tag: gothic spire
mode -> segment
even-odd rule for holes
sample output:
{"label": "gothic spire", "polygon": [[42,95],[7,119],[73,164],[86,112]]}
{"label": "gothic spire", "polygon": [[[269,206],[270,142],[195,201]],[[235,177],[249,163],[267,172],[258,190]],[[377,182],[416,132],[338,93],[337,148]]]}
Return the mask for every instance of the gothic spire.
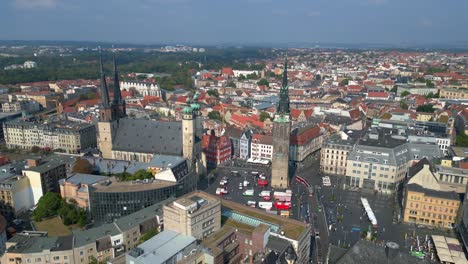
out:
{"label": "gothic spire", "polygon": [[282,86],[281,88],[287,88],[288,84],[287,67],[287,57],[286,57],[284,65],[283,75]]}
{"label": "gothic spire", "polygon": [[113,54],[114,72],[114,83],[113,100],[113,104],[120,105],[122,102],[119,79],[118,74],[117,65],[116,61],[115,52]]}
{"label": "gothic spire", "polygon": [[282,85],[280,89],[279,97],[279,101],[277,111],[277,113],[281,115],[285,115],[285,114],[289,115],[290,111],[290,106],[289,97],[288,86],[287,65],[287,57],[285,60],[283,72],[283,76]]}
{"label": "gothic spire", "polygon": [[101,89],[101,102],[103,107],[109,107],[109,96],[108,89],[106,81],[106,79],[103,68],[102,55],[101,48],[99,47],[100,64],[101,86],[100,91]]}

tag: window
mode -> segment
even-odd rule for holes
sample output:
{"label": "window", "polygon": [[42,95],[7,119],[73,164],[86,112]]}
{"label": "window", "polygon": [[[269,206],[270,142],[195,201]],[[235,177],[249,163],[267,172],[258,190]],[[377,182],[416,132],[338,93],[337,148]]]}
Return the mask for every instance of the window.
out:
{"label": "window", "polygon": [[59,256],[55,256],[54,255],[53,260],[59,260],[61,258]]}
{"label": "window", "polygon": [[41,258],[37,258],[36,257],[35,262],[41,262]]}

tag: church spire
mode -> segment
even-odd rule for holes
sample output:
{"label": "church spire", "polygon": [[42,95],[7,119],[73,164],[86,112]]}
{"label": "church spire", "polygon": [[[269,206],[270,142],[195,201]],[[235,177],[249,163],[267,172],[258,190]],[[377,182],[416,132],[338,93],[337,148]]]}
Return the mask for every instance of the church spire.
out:
{"label": "church spire", "polygon": [[290,111],[289,93],[288,88],[287,64],[287,57],[285,60],[283,72],[283,76],[282,85],[280,89],[279,98],[279,102],[277,110],[277,114],[284,115],[289,115]]}
{"label": "church spire", "polygon": [[113,104],[118,105],[122,104],[122,99],[121,95],[119,79],[118,74],[117,65],[116,61],[115,52],[113,54],[114,73],[114,83],[113,100]]}
{"label": "church spire", "polygon": [[101,81],[100,79],[101,85],[100,91],[101,93],[101,102],[103,107],[109,107],[109,96],[108,89],[106,81],[106,79],[103,68],[102,55],[101,49],[99,46],[100,65],[100,69]]}

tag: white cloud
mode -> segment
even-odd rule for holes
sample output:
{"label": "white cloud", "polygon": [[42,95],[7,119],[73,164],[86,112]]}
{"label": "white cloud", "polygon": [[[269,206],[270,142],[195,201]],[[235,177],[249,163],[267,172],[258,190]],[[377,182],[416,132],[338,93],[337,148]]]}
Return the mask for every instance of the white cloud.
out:
{"label": "white cloud", "polygon": [[54,8],[57,6],[58,0],[14,0],[14,3],[15,7],[19,8],[30,9],[49,9]]}
{"label": "white cloud", "polygon": [[308,11],[306,15],[310,17],[318,17],[322,14],[318,11],[310,11],[309,13]]}

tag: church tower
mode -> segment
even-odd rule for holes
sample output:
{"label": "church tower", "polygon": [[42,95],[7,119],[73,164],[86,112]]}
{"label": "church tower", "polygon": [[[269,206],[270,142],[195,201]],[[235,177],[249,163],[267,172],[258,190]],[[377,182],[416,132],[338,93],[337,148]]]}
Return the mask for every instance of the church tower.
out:
{"label": "church tower", "polygon": [[202,146],[203,128],[201,110],[200,104],[198,102],[198,93],[194,93],[193,102],[191,105],[192,110],[195,121],[194,122],[195,127],[194,129],[195,133],[194,142],[194,161],[196,166],[196,170],[199,175],[203,175],[206,170],[206,166],[202,160]]}
{"label": "church tower", "polygon": [[190,100],[188,97],[186,101],[187,105],[183,108],[182,129],[183,157],[186,158],[189,163],[189,166],[192,167],[194,159],[195,131],[195,123],[193,111],[192,107],[190,105]]}
{"label": "church tower", "polygon": [[102,56],[101,50],[99,50],[100,56],[100,62],[101,84],[100,90],[101,98],[101,103],[99,107],[99,119],[97,128],[98,146],[103,158],[110,159],[112,158],[112,147],[117,129],[119,124],[119,119],[120,119],[126,116],[126,111],[125,102],[121,97],[117,66],[114,53],[114,82],[113,99],[111,103],[109,97],[109,92],[103,67]]}
{"label": "church tower", "polygon": [[272,169],[272,173],[271,186],[274,188],[284,189],[289,187],[289,158],[290,136],[291,131],[290,110],[287,69],[287,60],[286,58],[284,65],[282,85],[279,94],[279,101],[273,125],[273,146]]}

